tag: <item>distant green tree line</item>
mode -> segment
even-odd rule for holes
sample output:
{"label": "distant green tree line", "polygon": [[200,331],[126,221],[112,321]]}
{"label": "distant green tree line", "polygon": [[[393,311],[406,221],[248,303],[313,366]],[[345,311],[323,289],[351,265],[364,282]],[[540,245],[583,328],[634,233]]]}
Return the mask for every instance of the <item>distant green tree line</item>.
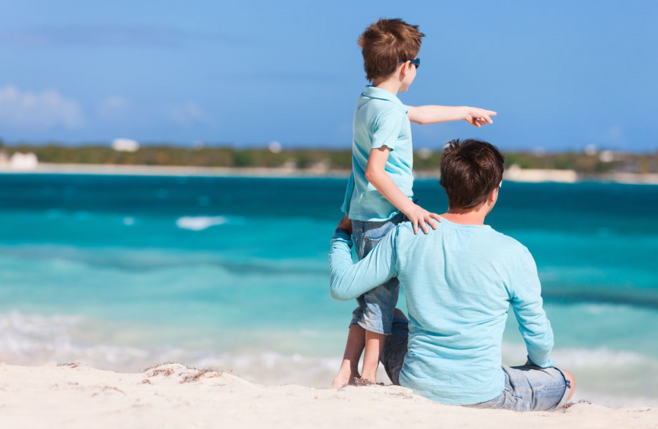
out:
{"label": "distant green tree line", "polygon": [[[285,150],[276,153],[264,148],[237,149],[232,147],[216,147],[206,146],[195,148],[166,145],[145,145],[135,152],[117,152],[107,145],[94,145],[68,146],[56,144],[38,145],[4,145],[0,141],[0,150],[10,157],[15,152],[34,152],[41,163],[47,163],[180,166],[219,167],[232,167],[236,168],[263,167],[271,168],[290,167],[301,169],[318,168],[334,170],[347,170],[351,168],[351,150],[309,149],[299,149]],[[535,152],[505,152],[507,167],[516,164],[523,168],[552,169],[570,169],[587,174],[599,174],[614,171],[622,171],[640,173],[658,173],[658,154],[638,154],[614,153],[614,159],[604,162],[599,154],[589,154],[574,152],[548,153],[540,154]],[[422,172],[435,171],[439,169],[441,152],[420,151],[415,153],[414,170]]]}

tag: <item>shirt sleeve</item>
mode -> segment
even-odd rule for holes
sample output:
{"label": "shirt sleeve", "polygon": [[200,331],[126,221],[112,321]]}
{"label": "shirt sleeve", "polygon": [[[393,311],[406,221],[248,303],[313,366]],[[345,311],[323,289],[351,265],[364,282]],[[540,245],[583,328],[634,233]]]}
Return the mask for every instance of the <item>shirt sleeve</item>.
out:
{"label": "shirt sleeve", "polygon": [[329,257],[331,274],[330,287],[332,298],[339,301],[347,301],[355,298],[397,276],[397,270],[395,244],[398,230],[396,228],[383,238],[379,244],[366,257],[354,265],[351,254],[352,240],[348,235],[341,233],[335,233],[331,243],[331,248]]}
{"label": "shirt sleeve", "polygon": [[375,121],[374,126],[371,149],[377,149],[385,146],[392,150],[394,150],[403,125],[404,121],[406,115],[400,110],[396,108],[391,108],[380,113]]}
{"label": "shirt sleeve", "polygon": [[541,286],[535,261],[529,251],[525,249],[524,253],[518,262],[512,282],[511,301],[519,327],[520,332],[526,344],[529,358],[535,365],[546,368],[554,365],[550,354],[554,344],[553,332],[542,305]]}

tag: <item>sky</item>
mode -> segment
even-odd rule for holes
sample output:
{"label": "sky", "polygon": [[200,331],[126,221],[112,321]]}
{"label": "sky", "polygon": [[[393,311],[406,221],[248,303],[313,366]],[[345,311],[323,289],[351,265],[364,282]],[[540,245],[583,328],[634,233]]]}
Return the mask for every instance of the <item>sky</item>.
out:
{"label": "sky", "polygon": [[66,144],[105,143],[117,138],[132,138],[144,143],[207,144],[259,147],[276,140],[285,147],[351,148],[353,111],[357,99],[367,83],[357,42],[360,32],[380,17],[405,19],[426,34],[420,52],[422,65],[409,91],[399,96],[404,104],[470,105],[498,111],[494,124],[478,130],[462,122],[411,127],[415,148],[439,149],[450,138],[481,138],[508,150],[581,150],[591,143],[601,149],[646,152],[658,151],[658,129],[653,111],[658,95],[658,2],[654,1],[383,1],[188,1],[6,0],[0,3],[0,138],[9,144],[59,142]]}

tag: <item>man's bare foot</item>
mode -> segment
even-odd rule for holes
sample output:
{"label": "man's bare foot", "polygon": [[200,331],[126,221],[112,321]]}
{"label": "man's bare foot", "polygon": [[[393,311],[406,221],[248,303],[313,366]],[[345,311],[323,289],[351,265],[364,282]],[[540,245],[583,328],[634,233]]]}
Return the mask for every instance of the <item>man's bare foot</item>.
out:
{"label": "man's bare foot", "polygon": [[346,370],[342,367],[332,383],[332,387],[336,389],[342,388],[347,385],[355,385],[355,379],[359,379],[360,377],[357,371],[354,371],[348,367]]}
{"label": "man's bare foot", "polygon": [[562,371],[566,374],[569,379],[570,383],[570,391],[567,401],[571,399],[575,390],[575,379],[572,373],[568,371],[564,370]]}

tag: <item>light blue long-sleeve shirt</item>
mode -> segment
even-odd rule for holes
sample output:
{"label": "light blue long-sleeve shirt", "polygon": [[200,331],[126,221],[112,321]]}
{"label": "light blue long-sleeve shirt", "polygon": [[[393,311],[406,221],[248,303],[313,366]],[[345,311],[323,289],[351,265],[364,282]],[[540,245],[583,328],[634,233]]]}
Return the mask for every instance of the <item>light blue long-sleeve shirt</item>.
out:
{"label": "light blue long-sleeve shirt", "polygon": [[493,399],[503,391],[505,379],[501,366],[501,351],[502,337],[510,303],[514,310],[530,359],[540,367],[554,366],[550,354],[553,345],[553,331],[542,307],[541,288],[534,260],[525,246],[485,225],[459,225],[444,219],[436,230],[415,235],[410,222],[404,222],[391,231],[367,257],[354,265],[351,255],[351,237],[337,232],[332,241],[330,256],[332,297],[337,300],[350,300],[396,276],[399,280],[406,296],[409,317],[409,332],[408,349],[400,375],[400,384],[429,399],[446,404],[460,405],[477,403]]}

